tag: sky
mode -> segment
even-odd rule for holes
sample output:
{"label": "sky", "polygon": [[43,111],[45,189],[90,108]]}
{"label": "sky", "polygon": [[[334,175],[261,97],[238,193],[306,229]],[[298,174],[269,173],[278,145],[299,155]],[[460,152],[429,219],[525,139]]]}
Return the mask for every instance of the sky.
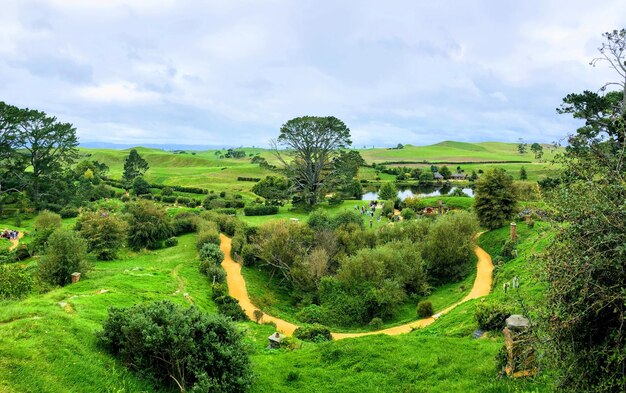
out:
{"label": "sky", "polygon": [[81,142],[101,142],[127,144],[180,144],[229,147],[246,146],[267,146],[287,120],[300,116],[337,116],[350,128],[354,146],[426,145],[446,140],[466,141],[555,142],[575,131],[579,123],[555,111],[565,94],[597,89],[616,76],[605,63],[592,68],[588,63],[597,55],[604,31],[626,27],[626,4],[623,0],[459,1],[350,1],[266,0],[262,1],[88,0],[3,0],[0,15],[0,100],[21,107],[39,109],[75,125]]}

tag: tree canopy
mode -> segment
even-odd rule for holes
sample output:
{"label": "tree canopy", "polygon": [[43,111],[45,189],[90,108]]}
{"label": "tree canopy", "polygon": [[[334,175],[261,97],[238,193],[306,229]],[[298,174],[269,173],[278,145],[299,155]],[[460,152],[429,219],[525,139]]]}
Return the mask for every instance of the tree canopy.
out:
{"label": "tree canopy", "polygon": [[139,154],[136,149],[132,149],[129,153],[124,163],[123,180],[129,189],[136,177],[142,177],[149,168],[147,161],[142,158]]}
{"label": "tree canopy", "polygon": [[477,181],[474,192],[475,194],[474,207],[480,223],[484,227],[491,229],[502,227],[513,218],[517,203],[515,190],[512,177],[506,173],[504,169],[498,168],[494,168],[486,171],[484,175]]}
{"label": "tree canopy", "polygon": [[[347,147],[351,144],[349,128],[340,120],[332,116],[323,117],[305,116],[289,120],[281,127],[279,136],[275,144],[275,152],[278,158],[283,164],[289,177],[293,184],[293,189],[299,196],[299,201],[308,206],[315,206],[323,195],[327,181],[337,174],[332,168],[333,158],[339,155],[339,150]],[[285,148],[290,156],[291,160],[286,160],[278,150],[279,146]]]}

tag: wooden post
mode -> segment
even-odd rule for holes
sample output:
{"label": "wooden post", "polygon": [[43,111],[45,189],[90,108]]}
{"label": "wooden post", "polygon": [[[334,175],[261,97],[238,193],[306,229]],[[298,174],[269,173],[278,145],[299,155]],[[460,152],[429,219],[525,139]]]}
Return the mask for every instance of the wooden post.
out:
{"label": "wooden post", "polygon": [[510,238],[513,242],[514,241],[517,239],[516,227],[516,223],[515,222],[511,222],[510,227]]}

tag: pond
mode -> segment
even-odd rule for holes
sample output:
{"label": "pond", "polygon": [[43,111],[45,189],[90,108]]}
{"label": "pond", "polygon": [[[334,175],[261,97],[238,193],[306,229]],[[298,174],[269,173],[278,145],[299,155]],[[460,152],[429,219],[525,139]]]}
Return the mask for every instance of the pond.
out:
{"label": "pond", "polygon": [[[461,189],[467,196],[474,197],[473,190],[470,188],[466,188],[454,186],[447,184],[429,184],[426,185],[398,187],[398,197],[402,200],[408,197],[415,196],[421,197],[442,196],[448,195],[456,189]],[[367,190],[362,196],[361,200],[378,200],[378,188],[377,189]]]}

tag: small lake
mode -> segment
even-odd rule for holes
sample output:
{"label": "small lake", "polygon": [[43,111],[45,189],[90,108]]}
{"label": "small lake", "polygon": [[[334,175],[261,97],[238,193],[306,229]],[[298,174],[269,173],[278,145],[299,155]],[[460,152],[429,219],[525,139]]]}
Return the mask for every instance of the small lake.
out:
{"label": "small lake", "polygon": [[[405,187],[398,187],[398,197],[402,200],[412,196],[422,197],[443,196],[449,195],[454,189],[461,189],[464,193],[470,197],[474,196],[473,190],[470,188],[465,188],[445,184],[441,185],[425,185]],[[362,200],[378,200],[378,188],[376,189],[370,190],[366,188],[366,192],[362,195]]]}

